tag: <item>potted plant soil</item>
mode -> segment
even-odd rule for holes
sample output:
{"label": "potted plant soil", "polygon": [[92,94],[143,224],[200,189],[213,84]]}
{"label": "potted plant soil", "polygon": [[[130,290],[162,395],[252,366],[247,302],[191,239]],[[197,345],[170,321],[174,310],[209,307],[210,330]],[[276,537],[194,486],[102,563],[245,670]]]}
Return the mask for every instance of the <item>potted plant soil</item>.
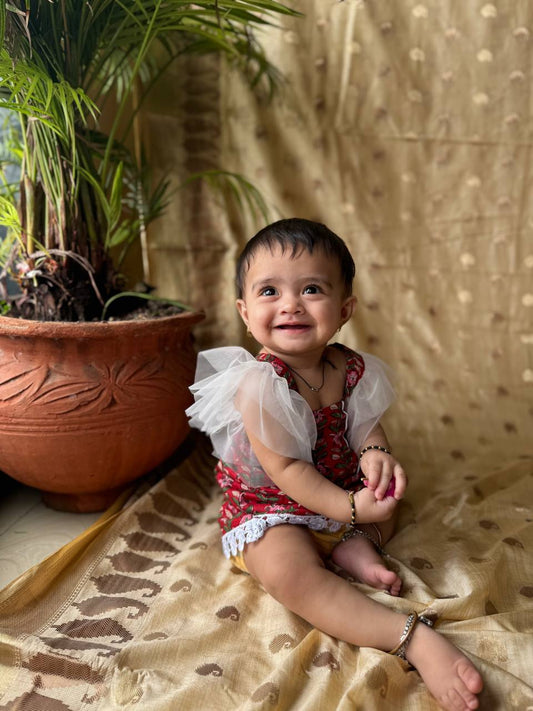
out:
{"label": "potted plant soil", "polygon": [[128,246],[145,239],[148,225],[163,213],[168,196],[166,182],[151,187],[135,118],[152,86],[173,60],[186,53],[222,52],[255,82],[272,80],[273,72],[253,31],[280,13],[293,14],[286,6],[270,0],[186,3],[181,0],[15,0],[0,3],[0,107],[18,119],[18,129],[5,134],[3,164],[11,162],[19,172],[13,181],[4,170],[0,192],[0,223],[8,230],[1,246],[0,387],[0,469],[22,482],[42,490],[45,501],[56,508],[89,512],[105,508],[126,484],[164,461],[184,439],[188,431],[185,415],[196,360],[190,329],[204,316],[178,304],[130,292],[121,268]]}

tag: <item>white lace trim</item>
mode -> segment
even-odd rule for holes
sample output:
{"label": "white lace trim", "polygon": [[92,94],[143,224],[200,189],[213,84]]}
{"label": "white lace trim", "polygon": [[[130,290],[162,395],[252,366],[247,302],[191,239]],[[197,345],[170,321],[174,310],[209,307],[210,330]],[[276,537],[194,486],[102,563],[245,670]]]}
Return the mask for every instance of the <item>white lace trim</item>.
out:
{"label": "white lace trim", "polygon": [[346,524],[318,515],[266,514],[254,516],[228,532],[222,538],[222,546],[224,554],[227,558],[236,555],[244,549],[245,544],[254,542],[260,539],[268,528],[282,524],[291,524],[304,525],[313,530],[318,531],[326,530],[330,532],[337,532]]}

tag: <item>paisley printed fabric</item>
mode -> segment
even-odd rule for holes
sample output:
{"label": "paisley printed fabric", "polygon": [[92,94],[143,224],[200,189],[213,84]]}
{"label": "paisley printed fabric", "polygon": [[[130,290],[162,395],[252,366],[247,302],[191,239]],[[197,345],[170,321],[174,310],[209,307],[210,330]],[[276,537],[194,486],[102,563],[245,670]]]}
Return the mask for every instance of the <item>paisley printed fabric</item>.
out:
{"label": "paisley printed fabric", "polygon": [[[83,534],[0,592],[0,711],[118,711],[123,708],[174,711],[178,709],[288,711],[319,708],[353,711],[355,702],[363,711],[440,711],[420,679],[397,658],[373,649],[357,647],[332,639],[288,611],[245,574],[228,564],[221,552],[217,518],[222,495],[213,478],[214,461],[208,440],[199,440],[193,449],[149,488],[144,482],[119,511],[110,511]],[[479,708],[494,711],[526,711],[533,703],[531,625],[533,586],[532,458],[494,463],[483,459],[441,468],[440,477],[412,483],[401,509],[397,533],[387,545],[390,563],[405,582],[399,599],[361,585],[365,594],[399,612],[434,610],[438,615],[437,630],[464,651],[479,666],[486,681]]]}

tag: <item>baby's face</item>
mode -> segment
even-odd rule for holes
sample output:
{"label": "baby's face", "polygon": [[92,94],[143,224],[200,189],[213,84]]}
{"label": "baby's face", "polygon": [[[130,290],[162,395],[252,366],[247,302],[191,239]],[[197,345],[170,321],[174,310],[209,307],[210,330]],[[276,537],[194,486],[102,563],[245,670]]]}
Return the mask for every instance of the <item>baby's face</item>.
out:
{"label": "baby's face", "polygon": [[257,252],[245,277],[243,298],[237,301],[237,306],[244,321],[256,340],[268,351],[280,356],[311,354],[322,350],[342,324],[351,316],[355,303],[355,297],[346,295],[338,261],[328,257],[319,249],[310,254],[305,248],[292,257],[288,251],[283,252],[280,246],[276,246],[272,251],[266,247]]}

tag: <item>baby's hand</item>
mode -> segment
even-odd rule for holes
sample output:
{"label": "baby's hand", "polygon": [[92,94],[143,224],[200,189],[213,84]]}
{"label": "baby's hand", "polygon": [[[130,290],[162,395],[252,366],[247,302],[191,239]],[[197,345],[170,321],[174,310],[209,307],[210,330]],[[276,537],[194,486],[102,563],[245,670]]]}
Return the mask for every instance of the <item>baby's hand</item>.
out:
{"label": "baby's hand", "polygon": [[381,500],[376,499],[375,492],[367,488],[362,488],[354,495],[354,500],[356,511],[356,523],[375,523],[385,521],[391,518],[399,502],[393,497],[389,496]]}
{"label": "baby's hand", "polygon": [[375,497],[379,502],[388,497],[394,497],[394,499],[399,500],[403,497],[407,483],[407,478],[403,469],[393,456],[379,450],[367,450],[361,458],[361,468],[364,475],[364,483],[370,490],[374,492]]}

